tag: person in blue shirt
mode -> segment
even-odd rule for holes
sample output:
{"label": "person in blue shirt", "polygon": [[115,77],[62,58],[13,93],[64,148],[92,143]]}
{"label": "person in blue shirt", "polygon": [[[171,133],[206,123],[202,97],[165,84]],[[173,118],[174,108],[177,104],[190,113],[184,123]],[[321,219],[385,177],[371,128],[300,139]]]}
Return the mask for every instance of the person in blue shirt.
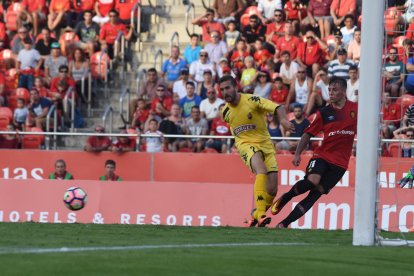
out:
{"label": "person in blue shirt", "polygon": [[200,96],[197,94],[195,94],[195,86],[193,82],[189,81],[186,83],[186,87],[187,95],[179,101],[179,105],[182,110],[182,117],[185,118],[189,117],[191,114],[191,110],[193,106],[199,106],[202,100]]}
{"label": "person in blue shirt", "polygon": [[193,34],[192,33],[191,38],[189,46],[188,44],[184,51],[184,59],[189,65],[193,62],[198,60],[200,51],[201,51],[202,48],[199,44],[198,46],[199,41],[199,37],[197,34]]}
{"label": "person in blue shirt", "polygon": [[182,59],[179,57],[180,53],[179,47],[174,45],[171,49],[171,55],[169,59],[164,62],[162,68],[163,78],[167,81],[172,83],[176,81],[180,76],[181,69],[186,68],[187,63]]}

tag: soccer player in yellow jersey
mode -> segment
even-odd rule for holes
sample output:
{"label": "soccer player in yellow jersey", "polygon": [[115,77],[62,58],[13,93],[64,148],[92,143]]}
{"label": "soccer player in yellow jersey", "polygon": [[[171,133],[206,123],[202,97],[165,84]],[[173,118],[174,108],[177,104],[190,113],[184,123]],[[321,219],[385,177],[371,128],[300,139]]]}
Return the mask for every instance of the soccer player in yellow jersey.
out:
{"label": "soccer player in yellow jersey", "polygon": [[285,108],[273,102],[255,95],[238,93],[236,89],[237,85],[235,79],[230,76],[225,76],[220,79],[220,87],[223,97],[226,102],[226,106],[223,110],[223,118],[230,126],[232,133],[235,137],[235,144],[241,157],[244,162],[256,176],[254,187],[255,208],[252,212],[252,218],[247,222],[249,227],[263,227],[270,223],[271,218],[266,216],[266,210],[271,206],[273,199],[276,195],[278,186],[278,166],[275,157],[275,150],[266,126],[265,117],[266,113],[277,114],[281,124],[290,131],[294,131],[294,125],[285,119]]}

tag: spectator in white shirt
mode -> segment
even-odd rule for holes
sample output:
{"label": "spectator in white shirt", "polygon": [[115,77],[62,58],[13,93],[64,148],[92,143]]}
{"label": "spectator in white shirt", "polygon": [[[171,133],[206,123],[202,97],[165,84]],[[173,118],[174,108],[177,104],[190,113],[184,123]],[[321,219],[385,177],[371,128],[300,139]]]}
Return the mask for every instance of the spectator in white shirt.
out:
{"label": "spectator in white shirt", "polygon": [[217,97],[217,93],[214,87],[211,87],[207,89],[207,98],[201,101],[200,105],[201,117],[205,118],[210,122],[215,118],[218,116],[219,108],[220,105],[224,103],[225,102],[221,99]]}
{"label": "spectator in white shirt", "polygon": [[280,68],[280,76],[282,79],[284,84],[286,85],[290,85],[300,67],[299,64],[294,61],[291,61],[290,56],[290,52],[288,51],[282,51],[281,54],[281,59],[283,63],[282,64]]}

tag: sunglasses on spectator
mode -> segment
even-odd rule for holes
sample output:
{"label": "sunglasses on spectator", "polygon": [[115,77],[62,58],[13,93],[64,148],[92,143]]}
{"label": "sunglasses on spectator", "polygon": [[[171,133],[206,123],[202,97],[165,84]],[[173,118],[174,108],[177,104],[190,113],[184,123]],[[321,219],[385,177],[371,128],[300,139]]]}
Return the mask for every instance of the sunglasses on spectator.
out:
{"label": "sunglasses on spectator", "polygon": [[117,17],[117,15],[109,15],[110,18]]}
{"label": "sunglasses on spectator", "polygon": [[205,54],[200,54],[200,57],[207,57],[209,55]]}
{"label": "sunglasses on spectator", "polygon": [[313,37],[309,36],[311,37],[305,37],[308,39],[313,39]]}
{"label": "sunglasses on spectator", "polygon": [[274,17],[282,17],[282,14],[275,14]]}
{"label": "sunglasses on spectator", "polygon": [[256,20],[250,20],[250,23],[256,23]]}
{"label": "sunglasses on spectator", "polygon": [[208,91],[207,94],[215,94],[215,91]]}
{"label": "sunglasses on spectator", "polygon": [[391,52],[388,54],[392,55],[396,55],[398,53],[396,52]]}

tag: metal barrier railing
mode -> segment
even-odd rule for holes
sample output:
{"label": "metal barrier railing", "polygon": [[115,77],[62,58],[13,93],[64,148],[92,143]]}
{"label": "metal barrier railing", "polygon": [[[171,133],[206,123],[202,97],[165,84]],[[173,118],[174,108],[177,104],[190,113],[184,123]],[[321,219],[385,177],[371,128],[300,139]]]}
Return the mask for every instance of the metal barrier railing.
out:
{"label": "metal barrier railing", "polygon": [[[144,81],[146,81],[146,73],[147,73],[145,69],[143,69],[139,71],[137,76],[136,83],[137,89],[136,94],[139,95],[141,91],[140,92],[141,84]],[[145,99],[143,100],[147,100],[149,99]]]}
{"label": "metal barrier railing", "polygon": [[162,71],[163,59],[163,51],[160,49],[158,49],[154,56],[154,68],[157,68],[157,62],[159,58],[160,62],[159,63],[160,67],[161,68],[157,69],[159,73],[160,72]]}
{"label": "metal barrier railing", "polygon": [[[169,45],[170,47],[170,54],[172,51],[172,47],[174,46],[178,46],[178,48],[180,44],[179,43],[179,34],[178,32],[174,32],[171,37]],[[174,40],[176,40],[176,42],[174,45]]]}
{"label": "metal barrier railing", "polygon": [[[139,52],[140,50],[141,52],[141,26],[142,10],[141,3],[139,2],[137,2],[131,11],[131,25],[135,27],[135,31],[134,35],[135,35],[137,40],[135,46],[135,50]],[[135,15],[136,13],[136,17]],[[136,19],[136,23],[135,21]]]}
{"label": "metal barrier railing", "polygon": [[156,4],[154,5],[151,0],[148,0],[149,7],[150,6],[153,10],[152,14],[153,16],[153,22],[154,24],[158,24],[158,16],[156,12],[157,6]]}
{"label": "metal barrier railing", "polygon": [[195,16],[195,6],[191,1],[188,6],[185,15],[185,23],[186,31],[189,36],[191,36],[191,34],[195,33],[195,27],[192,23],[192,32],[190,32],[190,30],[188,26],[189,22],[189,15],[191,11],[191,17],[192,21],[194,20]]}
{"label": "metal barrier railing", "polygon": [[[52,105],[49,110],[46,119],[46,133],[50,133],[50,121],[52,114],[53,116],[53,123],[54,133],[56,133],[57,131],[57,124],[58,118],[57,109],[55,105]],[[45,146],[46,150],[49,150],[50,148],[50,135],[46,135],[45,138]],[[54,134],[54,140],[55,142],[57,138],[58,137]],[[58,148],[57,147],[56,142],[54,144],[54,149]]]}
{"label": "metal barrier railing", "polygon": [[130,115],[130,110],[129,106],[130,98],[130,89],[126,87],[125,86],[122,90],[122,92],[119,100],[120,108],[120,113],[121,117],[123,116],[124,112],[124,101],[125,97],[127,98],[126,117],[126,121],[129,121]]}
{"label": "metal barrier railing", "polygon": [[108,106],[107,106],[102,117],[102,122],[104,127],[107,129],[106,126],[108,116],[109,114],[109,120],[110,118],[109,125],[109,133],[112,133],[113,129],[113,109],[110,105]]}
{"label": "metal barrier railing", "polygon": [[116,60],[120,55],[121,66],[120,75],[122,80],[124,79],[124,75],[125,57],[125,36],[123,31],[119,31],[115,40],[114,45],[114,59]]}
{"label": "metal barrier railing", "polygon": [[205,0],[202,0],[202,4],[205,9],[207,9],[211,7],[211,0],[208,0],[208,6],[205,2]]}
{"label": "metal barrier railing", "polygon": [[75,99],[76,93],[73,87],[69,87],[69,88],[63,100],[63,110],[65,115],[69,114],[69,100],[71,105],[70,116],[70,124],[71,132],[75,131],[74,130],[75,112]]}
{"label": "metal barrier railing", "polygon": [[102,72],[102,68],[101,63],[102,65],[102,60],[106,54],[106,52],[105,51],[101,51],[98,62],[99,62],[98,70],[98,74],[101,79],[103,75],[103,77],[105,84],[107,83],[108,79],[108,73],[109,61],[109,56],[105,56],[108,57],[108,58],[105,58],[105,65],[104,72]]}
{"label": "metal barrier railing", "polygon": [[[92,76],[90,71],[88,71],[82,76],[81,81],[81,94],[83,98],[86,98],[87,98],[87,112],[88,116],[91,116],[91,104],[92,86]],[[88,81],[88,85],[87,90],[88,94],[87,97],[85,95],[85,83],[86,79]]]}

